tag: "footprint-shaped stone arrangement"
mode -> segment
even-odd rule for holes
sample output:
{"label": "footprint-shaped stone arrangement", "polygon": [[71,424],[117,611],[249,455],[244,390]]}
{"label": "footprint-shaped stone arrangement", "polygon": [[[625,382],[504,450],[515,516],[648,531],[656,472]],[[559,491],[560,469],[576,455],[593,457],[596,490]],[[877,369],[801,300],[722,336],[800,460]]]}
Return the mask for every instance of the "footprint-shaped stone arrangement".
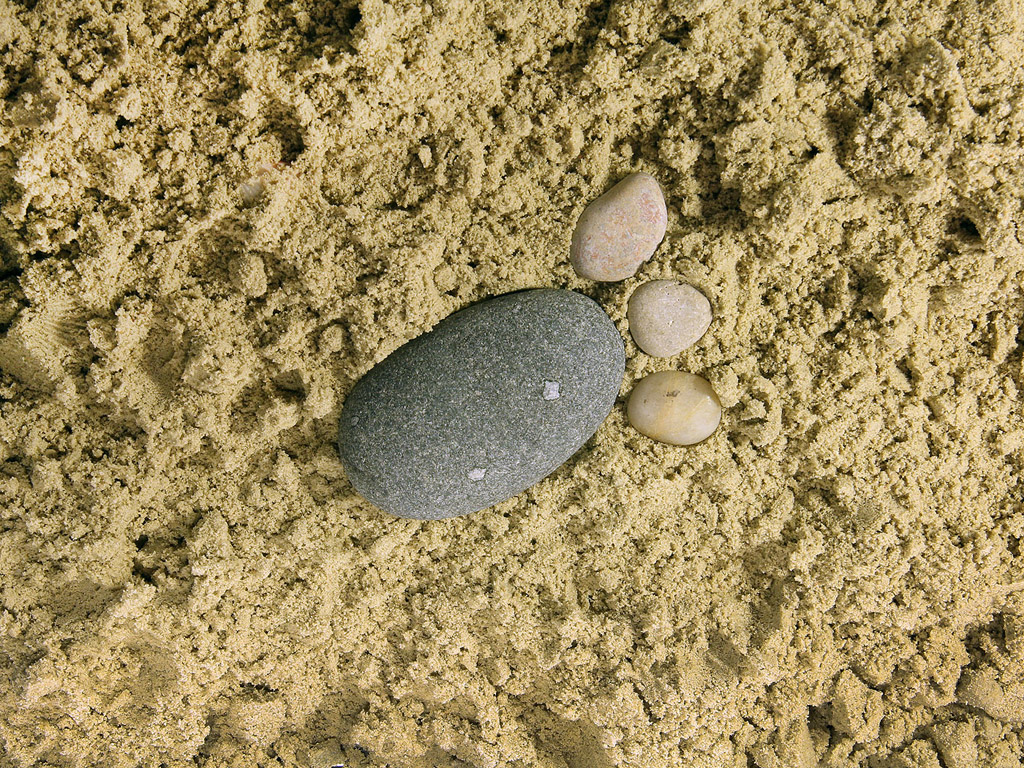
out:
{"label": "footprint-shaped stone arrangement", "polygon": [[[397,516],[429,520],[447,518],[483,509],[515,496],[557,469],[595,433],[614,405],[624,373],[624,344],[613,322],[597,303],[576,291],[536,289],[502,295],[470,306],[441,321],[435,328],[400,347],[358,381],[344,403],[337,442],[342,463],[354,488],[374,505]],[[657,181],[647,174],[631,174],[585,208],[573,234],[570,259],[580,277],[610,282],[632,276],[653,254],[665,234],[667,217],[664,198]],[[652,374],[637,384],[627,407],[628,420],[640,432],[662,442],[684,445],[702,441],[716,429],[722,414],[718,399],[707,380],[689,373],[670,371]],[[628,317],[632,335],[641,349],[655,356],[672,356],[699,339],[711,323],[710,303],[696,288],[672,281],[656,281],[640,286],[629,301]]]}

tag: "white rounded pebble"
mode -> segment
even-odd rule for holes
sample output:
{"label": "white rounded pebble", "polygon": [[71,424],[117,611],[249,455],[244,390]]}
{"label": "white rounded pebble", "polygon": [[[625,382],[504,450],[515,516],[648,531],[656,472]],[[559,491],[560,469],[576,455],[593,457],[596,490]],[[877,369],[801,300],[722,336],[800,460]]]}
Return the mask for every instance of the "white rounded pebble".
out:
{"label": "white rounded pebble", "polygon": [[721,420],[722,410],[721,403],[708,381],[701,377],[690,373],[675,371],[663,371],[648,375],[636,384],[630,396],[627,407],[627,414],[630,424],[641,433],[655,440],[674,445],[692,445],[703,441],[716,430]]}
{"label": "white rounded pebble", "polygon": [[587,206],[577,222],[571,241],[570,258],[573,267],[580,277],[597,281],[621,281],[635,274],[641,264],[650,258],[665,235],[667,223],[667,212],[663,193],[657,181],[647,173],[635,173],[626,177]]}
{"label": "white rounded pebble", "polygon": [[635,289],[629,300],[627,312],[630,333],[638,346],[647,354],[657,357],[670,357],[693,345],[705,334],[712,320],[711,304],[702,293],[691,285],[669,280],[657,280],[644,283]]}

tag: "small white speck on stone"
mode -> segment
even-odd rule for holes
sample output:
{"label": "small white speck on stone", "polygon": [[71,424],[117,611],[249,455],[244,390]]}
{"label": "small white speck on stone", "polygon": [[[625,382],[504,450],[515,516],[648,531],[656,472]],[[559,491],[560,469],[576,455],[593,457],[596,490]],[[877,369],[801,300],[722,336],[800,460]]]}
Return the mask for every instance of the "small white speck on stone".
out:
{"label": "small white speck on stone", "polygon": [[483,479],[486,473],[487,469],[478,467],[470,470],[468,474],[469,479],[475,482]]}
{"label": "small white speck on stone", "polygon": [[552,400],[560,398],[560,383],[553,381],[544,381],[543,400]]}

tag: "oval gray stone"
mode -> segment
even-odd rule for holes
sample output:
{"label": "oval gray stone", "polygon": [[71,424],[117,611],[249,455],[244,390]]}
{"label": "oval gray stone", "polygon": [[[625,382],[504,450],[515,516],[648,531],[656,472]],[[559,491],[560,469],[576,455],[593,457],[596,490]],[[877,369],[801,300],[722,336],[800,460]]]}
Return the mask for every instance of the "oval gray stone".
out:
{"label": "oval gray stone", "polygon": [[440,519],[480,510],[517,495],[558,468],[594,434],[614,405],[624,374],[624,344],[614,324],[597,303],[577,292],[555,289],[533,289],[499,296],[470,306],[442,320],[434,329],[406,343],[369,371],[355,386],[344,403],[339,429],[339,453],[350,482],[361,495],[381,509],[403,518]]}

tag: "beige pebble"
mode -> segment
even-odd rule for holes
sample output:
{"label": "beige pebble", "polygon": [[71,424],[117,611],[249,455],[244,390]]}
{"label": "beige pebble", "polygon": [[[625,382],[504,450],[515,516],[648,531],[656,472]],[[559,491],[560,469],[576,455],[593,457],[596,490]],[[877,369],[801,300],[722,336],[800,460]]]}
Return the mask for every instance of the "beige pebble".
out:
{"label": "beige pebble", "polygon": [[711,304],[702,293],[691,285],[669,280],[657,280],[644,283],[635,289],[629,300],[627,315],[630,332],[638,346],[647,354],[658,357],[667,357],[675,355],[697,342],[709,328],[712,318]]}
{"label": "beige pebble", "polygon": [[698,443],[710,436],[717,428],[721,420],[722,410],[719,399],[708,381],[701,377],[690,373],[675,371],[663,371],[648,375],[636,384],[630,396],[627,407],[627,414],[630,424],[641,433],[655,440],[674,445],[690,445]]}
{"label": "beige pebble", "polygon": [[577,222],[571,241],[570,260],[577,274],[583,278],[598,281],[621,281],[635,274],[641,264],[650,258],[665,235],[667,223],[667,212],[663,193],[657,181],[647,173],[635,173],[626,177],[587,206]]}

